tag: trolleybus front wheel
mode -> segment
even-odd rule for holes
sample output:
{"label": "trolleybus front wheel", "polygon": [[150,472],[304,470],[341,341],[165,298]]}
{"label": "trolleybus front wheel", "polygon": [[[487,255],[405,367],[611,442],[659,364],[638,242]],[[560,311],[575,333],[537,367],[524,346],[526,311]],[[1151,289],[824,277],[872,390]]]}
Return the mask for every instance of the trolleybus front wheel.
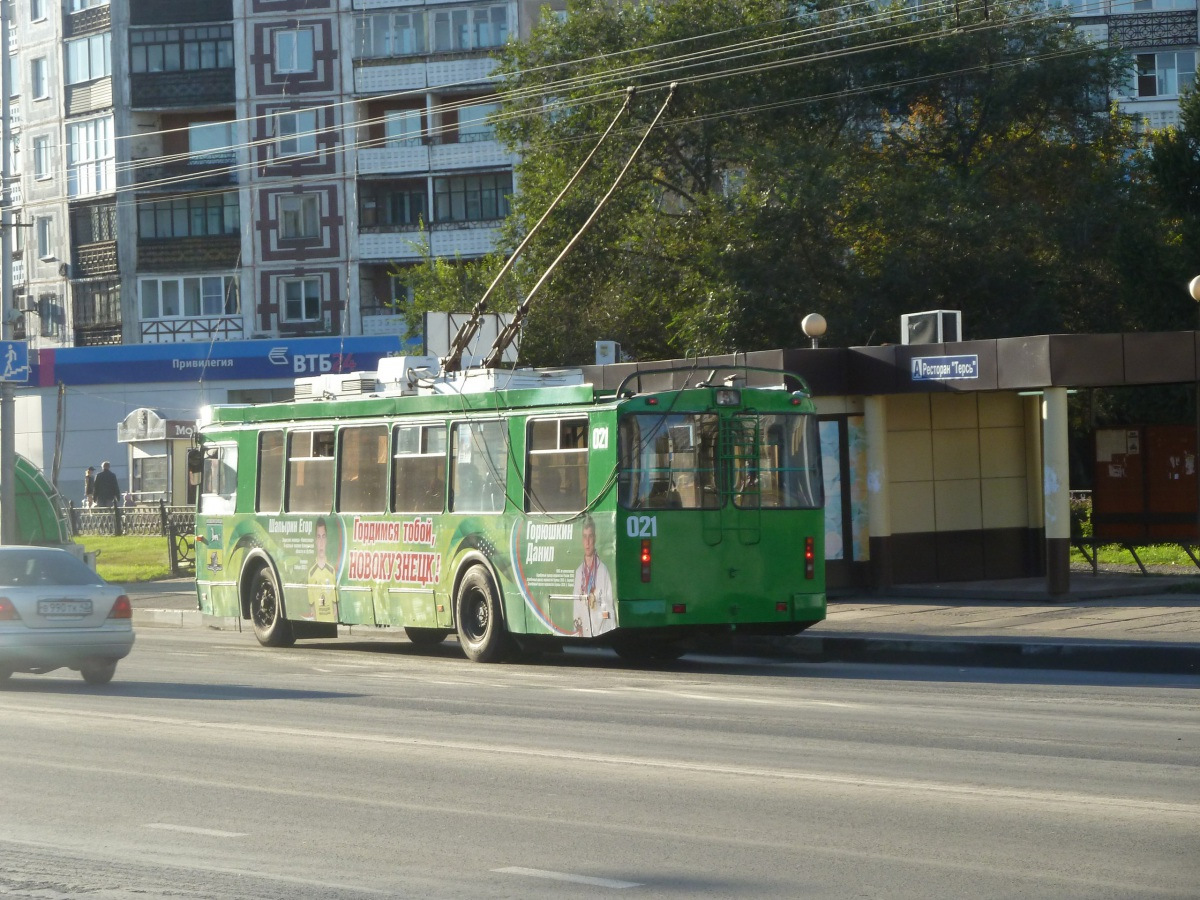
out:
{"label": "trolleybus front wheel", "polygon": [[506,630],[500,605],[498,592],[488,572],[481,566],[476,565],[469,569],[460,582],[456,595],[455,610],[458,636],[464,652],[468,658],[475,662],[488,663],[502,661],[511,649],[511,640]]}
{"label": "trolleybus front wheel", "polygon": [[292,646],[296,640],[289,623],[284,615],[282,597],[276,577],[269,566],[263,566],[252,578],[249,612],[255,634],[260,644],[270,647],[283,647]]}

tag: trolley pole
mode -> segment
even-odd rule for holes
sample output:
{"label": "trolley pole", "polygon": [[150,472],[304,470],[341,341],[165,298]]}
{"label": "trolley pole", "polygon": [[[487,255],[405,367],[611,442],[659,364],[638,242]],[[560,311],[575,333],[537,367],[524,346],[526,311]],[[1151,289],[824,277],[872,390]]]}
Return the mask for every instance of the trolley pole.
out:
{"label": "trolley pole", "polygon": [[[10,171],[10,145],[11,139],[9,68],[7,54],[10,26],[7,11],[15,7],[4,4],[0,14],[0,49],[4,53],[3,64],[0,68],[0,113],[2,117],[3,146],[0,150],[0,174],[2,178],[0,185],[0,252],[0,336],[5,340],[11,339],[13,302],[12,289],[12,257]],[[16,543],[15,466],[15,433],[14,387],[10,381],[0,381],[0,544],[7,545]]]}

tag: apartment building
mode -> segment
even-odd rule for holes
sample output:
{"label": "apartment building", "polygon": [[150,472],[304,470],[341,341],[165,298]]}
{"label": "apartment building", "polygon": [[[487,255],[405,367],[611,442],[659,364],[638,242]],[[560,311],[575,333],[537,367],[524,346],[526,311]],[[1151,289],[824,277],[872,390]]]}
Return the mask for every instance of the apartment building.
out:
{"label": "apartment building", "polygon": [[14,300],[32,348],[403,333],[402,309],[411,292],[404,271],[428,254],[469,260],[493,249],[514,188],[513,157],[496,141],[488,116],[496,110],[492,53],[564,0],[425,0],[10,0],[1,7],[9,20],[10,198],[13,220],[32,227],[12,228]]}
{"label": "apartment building", "polygon": [[1194,87],[1200,47],[1200,25],[1197,18],[1197,0],[1067,0],[1073,23],[1092,40],[1120,47],[1132,57],[1128,83],[1117,98],[1123,110],[1137,117],[1145,129],[1156,130],[1178,124],[1180,93]]}

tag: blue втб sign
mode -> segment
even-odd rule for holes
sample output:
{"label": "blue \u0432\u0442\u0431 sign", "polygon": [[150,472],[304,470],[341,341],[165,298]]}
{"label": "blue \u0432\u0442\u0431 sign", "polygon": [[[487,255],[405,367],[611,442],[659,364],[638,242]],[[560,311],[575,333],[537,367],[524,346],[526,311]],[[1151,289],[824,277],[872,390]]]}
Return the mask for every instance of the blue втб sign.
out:
{"label": "blue \u0432\u0442\u0431 sign", "polygon": [[979,355],[962,355],[960,356],[916,357],[911,360],[911,381],[935,381],[957,379],[977,379],[979,375]]}

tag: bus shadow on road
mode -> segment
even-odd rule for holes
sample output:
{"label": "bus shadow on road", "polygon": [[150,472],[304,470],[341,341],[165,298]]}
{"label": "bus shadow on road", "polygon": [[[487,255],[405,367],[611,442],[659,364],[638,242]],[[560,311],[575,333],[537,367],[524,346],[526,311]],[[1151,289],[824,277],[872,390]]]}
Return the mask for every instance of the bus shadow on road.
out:
{"label": "bus shadow on road", "polygon": [[0,688],[0,694],[38,694],[87,695],[152,699],[239,701],[349,699],[365,696],[358,692],[283,689],[259,687],[242,684],[206,684],[175,682],[114,681],[103,686],[89,686],[78,679],[66,676],[50,677],[43,675],[26,678],[16,675]]}

